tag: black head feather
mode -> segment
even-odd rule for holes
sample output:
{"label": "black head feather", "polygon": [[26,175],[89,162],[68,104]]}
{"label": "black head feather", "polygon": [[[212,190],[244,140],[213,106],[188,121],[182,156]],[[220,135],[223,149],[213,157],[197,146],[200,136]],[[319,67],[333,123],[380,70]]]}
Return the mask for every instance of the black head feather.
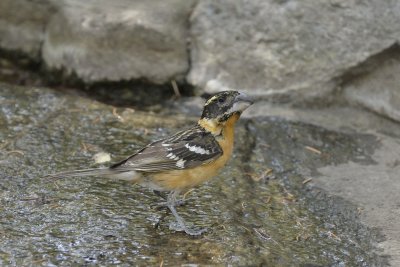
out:
{"label": "black head feather", "polygon": [[228,119],[232,115],[236,113],[240,113],[246,108],[252,104],[252,101],[248,97],[243,94],[236,91],[223,91],[212,96],[206,101],[201,118],[206,119],[214,120],[215,119],[219,121]]}

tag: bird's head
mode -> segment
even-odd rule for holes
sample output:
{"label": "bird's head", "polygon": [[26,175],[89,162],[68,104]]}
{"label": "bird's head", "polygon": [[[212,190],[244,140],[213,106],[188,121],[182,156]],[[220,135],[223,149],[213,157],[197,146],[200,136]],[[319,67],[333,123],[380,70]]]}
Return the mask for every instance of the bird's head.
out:
{"label": "bird's head", "polygon": [[243,111],[249,107],[253,102],[249,97],[244,94],[237,91],[223,91],[212,96],[206,101],[201,118],[202,121],[207,121],[213,124],[223,124],[233,117],[234,115],[237,120]]}

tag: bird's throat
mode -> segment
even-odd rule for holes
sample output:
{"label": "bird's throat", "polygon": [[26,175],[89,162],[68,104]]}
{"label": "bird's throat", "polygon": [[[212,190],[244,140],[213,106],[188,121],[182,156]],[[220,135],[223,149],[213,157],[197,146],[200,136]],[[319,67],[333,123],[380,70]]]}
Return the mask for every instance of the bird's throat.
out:
{"label": "bird's throat", "polygon": [[198,123],[202,128],[216,136],[220,135],[224,129],[224,128],[229,127],[229,128],[234,127],[235,124],[238,120],[240,116],[239,112],[238,114],[234,114],[227,119],[228,120],[222,121],[222,122],[215,119],[210,119],[204,118],[199,120]]}
{"label": "bird's throat", "polygon": [[202,128],[211,133],[215,136],[220,134],[222,130],[223,126],[217,121],[216,120],[203,118],[198,121],[198,123]]}

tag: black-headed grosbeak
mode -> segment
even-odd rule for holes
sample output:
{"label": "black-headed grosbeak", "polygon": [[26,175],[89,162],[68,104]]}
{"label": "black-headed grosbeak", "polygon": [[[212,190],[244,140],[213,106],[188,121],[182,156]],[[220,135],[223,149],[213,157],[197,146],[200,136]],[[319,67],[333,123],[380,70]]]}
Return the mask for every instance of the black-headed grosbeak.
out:
{"label": "black-headed grosbeak", "polygon": [[216,175],[221,168],[226,164],[232,153],[234,138],[234,126],[243,111],[251,105],[252,101],[245,95],[236,91],[223,91],[209,98],[206,102],[200,119],[195,126],[187,130],[181,131],[169,137],[149,144],[124,160],[107,168],[78,170],[50,175],[54,177],[97,176],[102,176],[134,182],[157,191],[169,191],[166,204],[176,219],[180,228],[190,235],[201,235],[206,229],[194,230],[187,227],[183,218],[179,216],[175,208],[179,194],[204,182]]}

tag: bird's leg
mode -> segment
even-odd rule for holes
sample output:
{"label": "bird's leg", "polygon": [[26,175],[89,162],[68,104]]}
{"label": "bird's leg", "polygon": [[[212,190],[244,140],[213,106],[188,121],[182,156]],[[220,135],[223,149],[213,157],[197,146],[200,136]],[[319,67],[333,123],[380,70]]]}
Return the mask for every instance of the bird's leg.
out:
{"label": "bird's leg", "polygon": [[177,212],[175,208],[177,202],[176,199],[176,195],[180,192],[176,191],[173,191],[168,195],[167,200],[167,206],[171,212],[174,216],[178,224],[178,227],[186,233],[186,234],[191,235],[200,235],[205,232],[206,232],[207,229],[202,229],[198,230],[190,229],[186,226],[186,224],[184,220]]}
{"label": "bird's leg", "polygon": [[166,195],[164,194],[163,193],[163,192],[157,190],[153,190],[154,193],[158,196],[165,200],[167,199]]}
{"label": "bird's leg", "polygon": [[[158,196],[162,198],[166,202],[162,202],[155,205],[156,209],[168,208],[167,196],[160,191],[154,190],[152,191]],[[185,199],[175,200],[175,206],[181,206],[185,204]]]}
{"label": "bird's leg", "polygon": [[[166,209],[167,212],[161,217],[157,223],[156,222],[155,228],[157,228],[161,225],[160,224],[168,214],[169,208],[168,210],[167,195],[166,193],[157,190],[153,190],[153,191],[157,196],[161,197],[165,201],[154,205],[153,207],[158,210]],[[183,199],[179,200],[176,200],[175,202],[175,206],[180,206],[185,204],[185,200]]]}

